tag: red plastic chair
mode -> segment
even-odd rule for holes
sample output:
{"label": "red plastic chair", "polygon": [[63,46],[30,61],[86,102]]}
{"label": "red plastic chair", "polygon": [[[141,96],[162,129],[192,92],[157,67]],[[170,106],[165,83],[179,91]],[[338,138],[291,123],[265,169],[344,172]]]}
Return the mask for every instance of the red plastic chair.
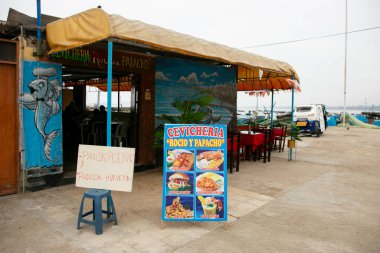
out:
{"label": "red plastic chair", "polygon": [[276,150],[278,146],[279,153],[284,151],[284,147],[286,138],[287,129],[287,125],[282,125],[281,130],[281,134],[276,136],[274,136],[274,145],[273,150]]}
{"label": "red plastic chair", "polygon": [[264,143],[257,149],[258,153],[258,157],[259,161],[262,157],[263,159],[263,163],[270,162],[271,158],[272,142],[272,129],[265,129],[264,132],[265,137],[264,138]]}

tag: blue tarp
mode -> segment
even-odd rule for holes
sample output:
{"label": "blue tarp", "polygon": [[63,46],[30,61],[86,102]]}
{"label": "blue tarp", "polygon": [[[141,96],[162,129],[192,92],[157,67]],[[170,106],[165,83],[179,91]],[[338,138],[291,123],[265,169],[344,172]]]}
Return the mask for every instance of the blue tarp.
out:
{"label": "blue tarp", "polygon": [[365,123],[368,123],[368,119],[363,115],[354,115],[357,119]]}
{"label": "blue tarp", "polygon": [[327,125],[330,126],[336,126],[337,124],[337,122],[335,116],[330,116],[327,122]]}

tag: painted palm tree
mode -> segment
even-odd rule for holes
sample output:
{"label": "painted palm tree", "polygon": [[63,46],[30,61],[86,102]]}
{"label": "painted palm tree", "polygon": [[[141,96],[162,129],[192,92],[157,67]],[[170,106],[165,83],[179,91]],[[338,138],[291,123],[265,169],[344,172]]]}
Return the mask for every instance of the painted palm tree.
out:
{"label": "painted palm tree", "polygon": [[157,118],[164,122],[156,129],[155,136],[155,144],[156,148],[162,148],[164,133],[163,128],[164,130],[163,124],[208,124],[219,121],[221,117],[213,116],[211,107],[209,106],[213,100],[213,97],[208,95],[202,95],[190,100],[178,101],[174,101],[172,104],[180,113],[176,115],[171,115],[163,114]]}

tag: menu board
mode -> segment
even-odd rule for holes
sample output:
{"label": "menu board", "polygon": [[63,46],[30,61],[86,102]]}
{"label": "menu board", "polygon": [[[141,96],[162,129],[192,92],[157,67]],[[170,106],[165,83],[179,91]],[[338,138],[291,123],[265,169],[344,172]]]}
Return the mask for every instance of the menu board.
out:
{"label": "menu board", "polygon": [[202,125],[180,124],[166,124],[164,130],[163,190],[162,209],[162,220],[167,221],[227,221],[227,216],[227,130],[226,125]]}

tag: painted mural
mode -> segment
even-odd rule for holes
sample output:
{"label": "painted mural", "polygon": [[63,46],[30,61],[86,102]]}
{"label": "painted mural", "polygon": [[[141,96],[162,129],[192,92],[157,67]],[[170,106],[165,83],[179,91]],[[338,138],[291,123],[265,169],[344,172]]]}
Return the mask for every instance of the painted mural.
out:
{"label": "painted mural", "polygon": [[25,154],[25,169],[38,168],[48,168],[62,165],[62,99],[61,95],[62,85],[62,72],[61,65],[41,62],[24,61],[24,93],[21,99],[23,106],[24,134]]}
{"label": "painted mural", "polygon": [[236,89],[236,69],[232,67],[227,67],[219,65],[204,64],[202,63],[170,58],[156,57],[156,71],[155,75],[156,87],[155,109],[156,119],[155,123],[157,127],[164,123],[203,124],[223,124],[230,125],[236,118],[236,100],[237,96]]}

